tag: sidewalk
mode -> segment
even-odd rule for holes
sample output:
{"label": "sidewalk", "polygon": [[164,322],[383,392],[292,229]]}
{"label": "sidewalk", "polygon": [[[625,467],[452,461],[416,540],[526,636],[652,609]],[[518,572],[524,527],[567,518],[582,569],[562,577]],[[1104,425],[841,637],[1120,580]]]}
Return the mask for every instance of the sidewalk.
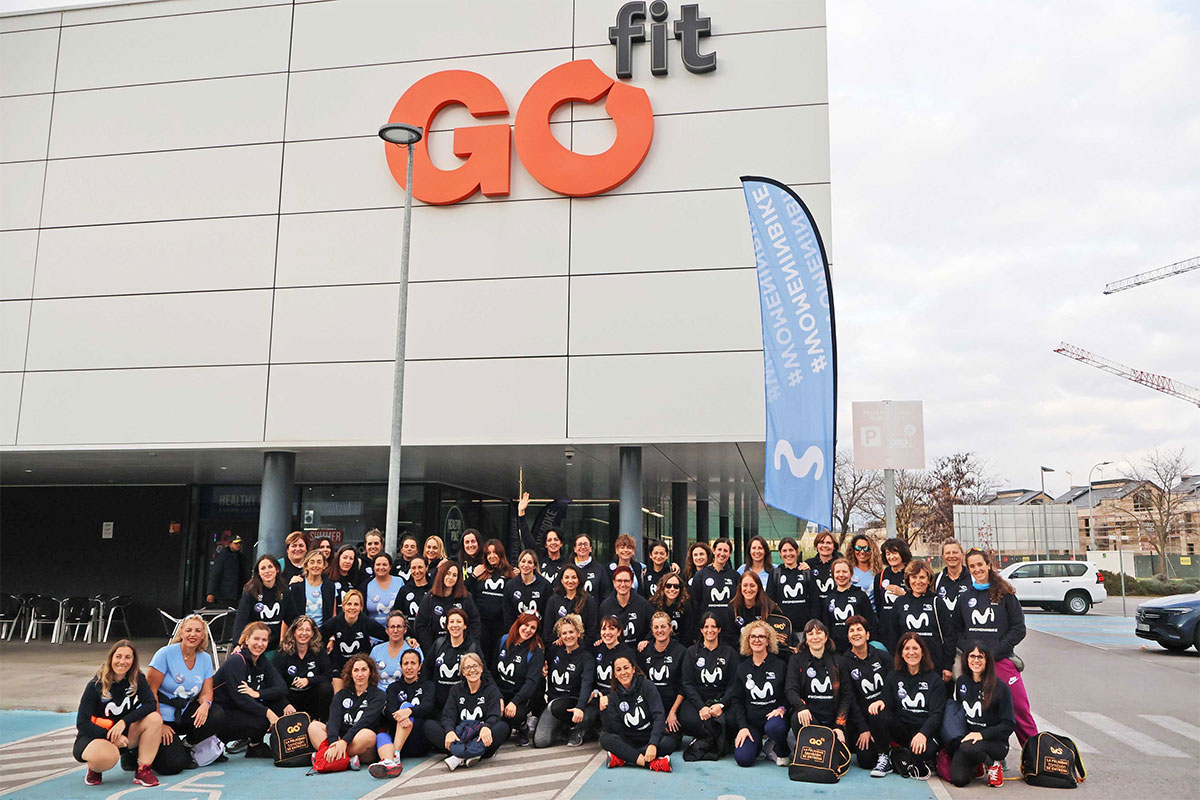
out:
{"label": "sidewalk", "polygon": [[[26,709],[75,713],[85,684],[100,667],[112,643],[85,644],[71,641],[61,645],[50,644],[45,639],[28,643],[18,641],[0,642],[0,709]],[[165,643],[164,637],[135,640],[143,672],[155,651]]]}

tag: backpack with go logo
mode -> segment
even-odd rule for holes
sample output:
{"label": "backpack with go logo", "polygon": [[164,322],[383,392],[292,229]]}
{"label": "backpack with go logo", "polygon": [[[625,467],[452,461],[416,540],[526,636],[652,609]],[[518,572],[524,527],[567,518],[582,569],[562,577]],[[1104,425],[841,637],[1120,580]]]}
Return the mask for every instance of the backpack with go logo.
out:
{"label": "backpack with go logo", "polygon": [[1027,784],[1050,788],[1074,788],[1086,779],[1086,774],[1078,748],[1069,737],[1044,731],[1027,740],[1022,750],[1021,770]]}
{"label": "backpack with go logo", "polygon": [[837,783],[848,770],[851,759],[849,750],[845,743],[840,740],[832,728],[818,725],[808,725],[801,728],[797,734],[796,747],[788,769],[790,780],[819,783]]}

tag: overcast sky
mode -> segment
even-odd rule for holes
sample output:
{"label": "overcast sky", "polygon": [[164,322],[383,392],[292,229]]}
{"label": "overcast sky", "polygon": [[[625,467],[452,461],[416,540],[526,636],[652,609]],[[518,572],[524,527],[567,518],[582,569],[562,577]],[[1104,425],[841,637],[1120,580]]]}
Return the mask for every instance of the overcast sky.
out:
{"label": "overcast sky", "polygon": [[[1195,2],[878,2],[840,0],[828,3],[835,303],[838,308],[841,400],[924,400],[927,457],[973,449],[1012,487],[1037,488],[1039,464],[1057,469],[1045,482],[1052,494],[1085,482],[1094,463],[1138,459],[1151,449],[1186,446],[1200,471],[1200,408],[1051,352],[1062,340],[1128,365],[1200,387],[1200,270],[1106,297],[1105,283],[1200,254],[1200,9]],[[843,408],[840,441],[849,442],[849,408]],[[1120,475],[1119,463],[1102,474]]]}
{"label": "overcast sky", "polygon": [[[1194,0],[1171,2],[1005,2],[836,0],[828,3],[835,297],[839,322],[841,441],[848,444],[851,400],[924,400],[927,456],[973,449],[1012,487],[1037,487],[1039,464],[1058,470],[1046,478],[1052,494],[1082,483],[1095,462],[1136,460],[1152,449],[1186,446],[1200,471],[1200,408],[1051,352],[1063,340],[1125,364],[1200,387],[1200,270],[1106,297],[1101,290],[1109,282],[1200,254],[1200,12]],[[64,5],[37,0],[0,0],[0,10]],[[1101,474],[1120,475],[1121,462]]]}

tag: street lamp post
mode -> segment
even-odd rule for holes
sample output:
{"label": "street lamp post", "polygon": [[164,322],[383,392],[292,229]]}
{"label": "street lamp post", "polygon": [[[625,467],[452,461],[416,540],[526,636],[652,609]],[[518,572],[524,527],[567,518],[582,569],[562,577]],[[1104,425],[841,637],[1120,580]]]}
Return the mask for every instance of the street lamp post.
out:
{"label": "street lamp post", "polygon": [[[1047,517],[1046,504],[1043,499],[1042,506],[1043,530],[1045,539],[1046,549],[1046,559],[1050,560],[1050,538]],[[1043,466],[1040,467],[1041,489],[1042,496],[1045,496],[1045,490],[1044,479],[1045,473],[1055,471],[1054,469]]]}
{"label": "street lamp post", "polygon": [[386,142],[405,147],[407,151],[407,165],[402,239],[394,377],[394,384],[387,493],[385,536],[385,550],[389,553],[397,553],[398,533],[403,399],[410,236],[414,155],[413,148],[423,135],[422,128],[401,123],[390,123],[381,127],[377,134]]}
{"label": "street lamp post", "polygon": [[[1111,460],[1097,463],[1089,472],[1089,484],[1088,488],[1089,508],[1089,528],[1094,544],[1095,538],[1094,502],[1092,493],[1093,485],[1092,476],[1095,470],[1112,463]],[[1119,569],[1121,580],[1122,608],[1122,615],[1127,617],[1126,608],[1125,575],[1123,567],[1123,548],[1120,535],[1118,536]]]}

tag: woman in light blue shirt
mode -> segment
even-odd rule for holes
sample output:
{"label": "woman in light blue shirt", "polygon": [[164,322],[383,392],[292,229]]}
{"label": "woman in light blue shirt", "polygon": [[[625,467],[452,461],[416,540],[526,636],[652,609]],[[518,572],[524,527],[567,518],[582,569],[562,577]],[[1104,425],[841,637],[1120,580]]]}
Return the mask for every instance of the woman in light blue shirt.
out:
{"label": "woman in light blue shirt", "polygon": [[864,533],[859,533],[852,538],[846,552],[852,566],[852,584],[860,587],[870,600],[874,610],[874,584],[876,576],[882,568],[882,559],[877,545],[871,537]]}
{"label": "woman in light blue shirt", "polygon": [[223,713],[220,707],[212,707],[214,666],[213,658],[208,651],[209,639],[207,626],[199,615],[190,615],[182,620],[170,642],[155,653],[147,671],[147,682],[155,694],[159,712],[163,719],[161,748],[154,764],[155,771],[161,774],[176,774],[191,764],[192,757],[178,737],[184,735],[191,746],[217,733],[223,724]]}
{"label": "woman in light blue shirt", "polygon": [[[389,613],[393,607],[397,595],[405,583],[403,579],[392,575],[392,558],[386,553],[381,551],[372,558],[373,577],[364,588],[366,603],[366,613],[382,626],[386,626]],[[387,689],[385,685],[379,688]]]}

